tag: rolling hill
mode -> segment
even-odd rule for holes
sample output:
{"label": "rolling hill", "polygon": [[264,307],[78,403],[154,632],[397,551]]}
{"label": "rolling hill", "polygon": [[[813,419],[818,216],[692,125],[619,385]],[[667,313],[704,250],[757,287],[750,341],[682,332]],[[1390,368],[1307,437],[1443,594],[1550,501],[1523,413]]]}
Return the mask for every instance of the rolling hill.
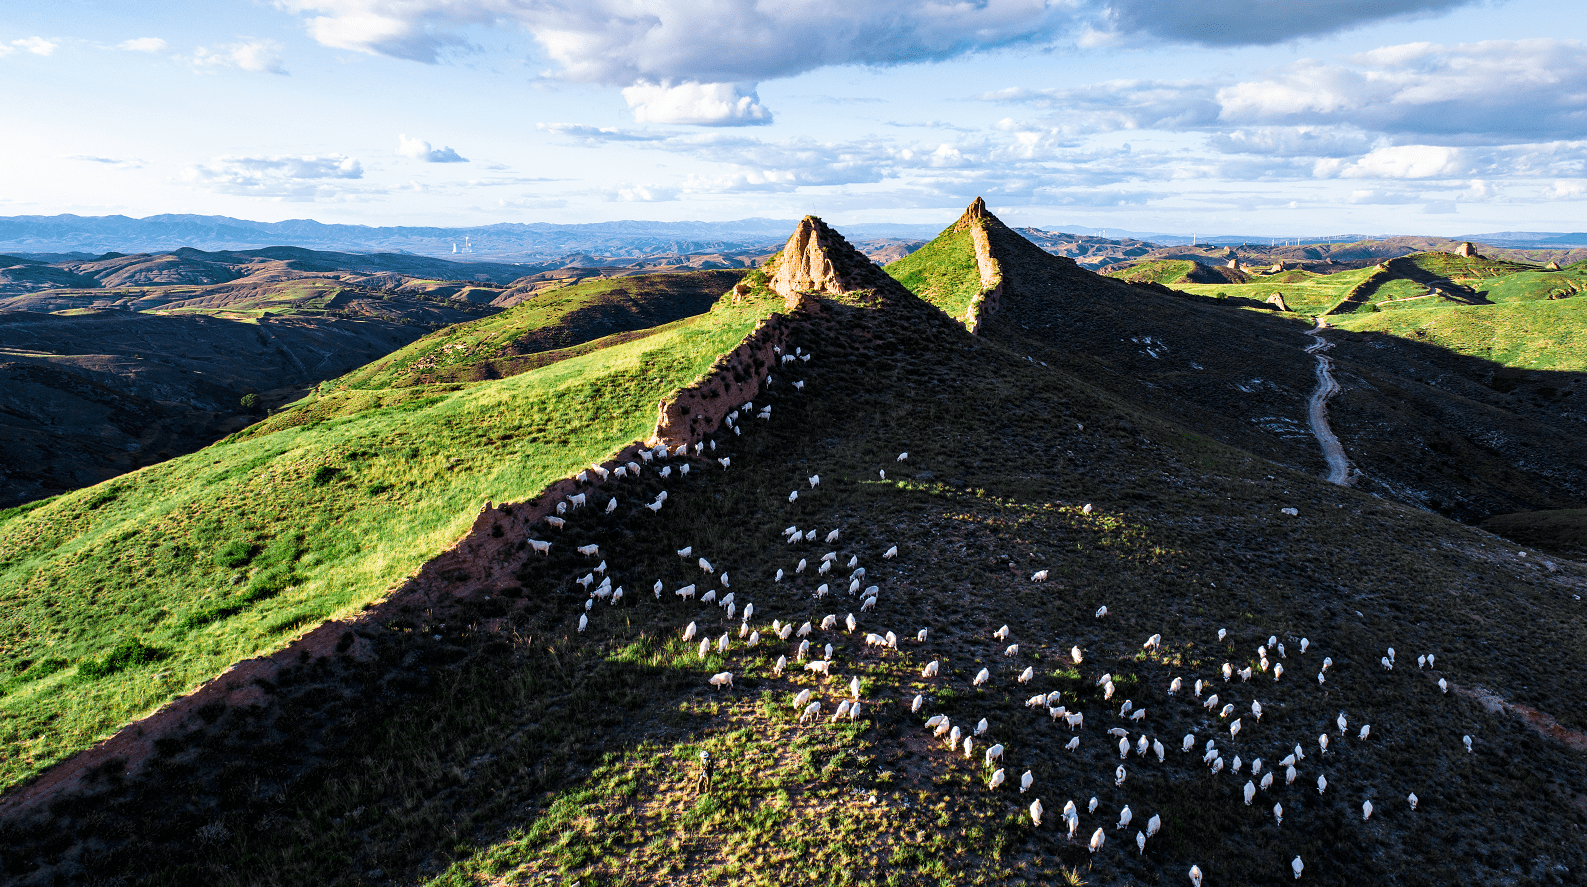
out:
{"label": "rolling hill", "polygon": [[[803,220],[780,254],[711,309],[669,330],[499,380],[363,388],[338,384],[219,445],[0,520],[7,654],[8,792],[0,800],[5,872],[20,884],[123,879],[151,884],[220,883],[1181,883],[1193,864],[1213,883],[1290,884],[1293,857],[1321,883],[1563,882],[1587,865],[1587,708],[1579,691],[1587,565],[1542,556],[1394,497],[1320,481],[1314,443],[1260,426],[1250,416],[1297,414],[1316,378],[1303,324],[1270,313],[1098,277],[1027,242],[976,203],[934,243],[889,268],[926,297],[885,274],[818,219]],[[1346,357],[1352,334],[1331,331],[1346,386],[1329,412],[1392,421],[1404,447],[1428,420],[1394,415],[1361,382],[1402,385],[1411,356]],[[1518,461],[1511,476],[1471,480],[1473,495],[1516,498],[1553,477]],[[1462,411],[1524,427],[1527,417],[1437,391],[1408,399],[1413,409]],[[163,703],[162,713],[53,768],[44,767]],[[567,478],[595,459],[638,475]],[[187,697],[165,702],[240,658],[264,652]],[[645,461],[634,441],[670,447]],[[717,763],[702,786],[700,752]],[[937,736],[935,715],[962,732]]]}

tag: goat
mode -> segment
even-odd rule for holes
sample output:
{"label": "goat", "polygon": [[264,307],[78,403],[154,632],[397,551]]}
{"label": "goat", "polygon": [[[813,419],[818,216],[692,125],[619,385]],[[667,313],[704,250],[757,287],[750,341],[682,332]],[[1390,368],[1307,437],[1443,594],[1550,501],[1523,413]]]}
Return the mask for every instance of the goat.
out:
{"label": "goat", "polygon": [[709,561],[702,557],[698,559],[698,565],[705,573],[715,573],[714,568]]}
{"label": "goat", "polygon": [[578,631],[582,632],[586,630],[588,623],[588,616],[585,614],[581,614],[579,620]]}
{"label": "goat", "polygon": [[898,554],[898,548],[895,544],[887,550],[883,555],[883,559],[890,559],[895,558]]}
{"label": "goat", "polygon": [[1097,618],[1102,618],[1106,616],[1108,611],[1107,607],[1103,605],[1096,611],[1095,616]]}
{"label": "goat", "polygon": [[808,671],[830,677],[829,666],[830,668],[830,660],[813,660],[805,665],[805,669]]}
{"label": "goat", "polygon": [[595,544],[580,546],[576,549],[580,555],[591,557],[599,556],[599,547]]}
{"label": "goat", "polygon": [[710,678],[710,685],[717,687],[732,687],[732,672],[723,672],[717,674]]}
{"label": "goat", "polygon": [[840,529],[835,529],[830,531],[825,538],[825,542],[828,544],[833,544],[840,538]]}
{"label": "goat", "polygon": [[923,643],[926,641],[928,633],[928,629],[922,627],[916,635],[917,643]]}
{"label": "goat", "polygon": [[974,686],[979,686],[985,683],[989,680],[990,674],[988,669],[984,668],[974,677],[972,684]]}
{"label": "goat", "polygon": [[724,470],[728,469],[731,465],[731,461],[730,457],[719,457],[717,460],[721,465]]}
{"label": "goat", "polygon": [[804,723],[808,721],[812,721],[819,716],[820,710],[820,701],[812,701],[806,707],[800,717],[800,723]]}
{"label": "goat", "polygon": [[938,676],[939,672],[940,664],[938,660],[932,660],[923,668],[922,675],[923,678],[933,678]]}
{"label": "goat", "polygon": [[1001,744],[995,744],[987,749],[984,754],[984,764],[989,767],[994,760],[1001,761],[1004,753],[1004,746]]}
{"label": "goat", "polygon": [[1036,582],[1043,582],[1047,581],[1049,574],[1049,570],[1043,569],[1032,574],[1031,581]]}
{"label": "goat", "polygon": [[820,624],[821,630],[826,631],[834,630],[837,624],[837,620],[835,614],[829,614],[823,618]]}
{"label": "goat", "polygon": [[1005,772],[1002,768],[998,768],[991,776],[988,783],[989,788],[994,790],[1001,786],[1005,780]]}
{"label": "goat", "polygon": [[1027,667],[1020,675],[1017,680],[1021,683],[1026,683],[1033,679],[1034,675],[1034,671],[1033,667]]}
{"label": "goat", "polygon": [[1021,782],[1020,793],[1024,793],[1032,787],[1034,780],[1032,772],[1028,770],[1021,776]]}
{"label": "goat", "polygon": [[1043,811],[1040,799],[1035,799],[1028,809],[1034,825],[1040,828]]}
{"label": "goat", "polygon": [[694,597],[696,588],[694,584],[690,584],[677,589],[674,593],[683,598],[691,599]]}
{"label": "goat", "polygon": [[552,542],[539,540],[530,539],[528,541],[533,551],[549,556],[549,550]]}
{"label": "goat", "polygon": [[1116,826],[1116,830],[1121,830],[1127,827],[1133,818],[1132,812],[1127,804],[1121,811],[1119,820]]}

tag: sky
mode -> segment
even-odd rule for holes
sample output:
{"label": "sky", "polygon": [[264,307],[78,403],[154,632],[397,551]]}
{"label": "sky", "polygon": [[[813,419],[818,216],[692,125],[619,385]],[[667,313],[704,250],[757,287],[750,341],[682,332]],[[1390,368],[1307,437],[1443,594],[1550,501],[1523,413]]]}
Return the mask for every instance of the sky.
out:
{"label": "sky", "polygon": [[1536,0],[395,0],[52,0],[0,12],[0,215],[189,213],[378,225],[478,225],[506,222],[682,221],[820,215],[834,223],[948,223],[978,194],[1009,224],[1275,237],[1587,230],[1587,4]]}

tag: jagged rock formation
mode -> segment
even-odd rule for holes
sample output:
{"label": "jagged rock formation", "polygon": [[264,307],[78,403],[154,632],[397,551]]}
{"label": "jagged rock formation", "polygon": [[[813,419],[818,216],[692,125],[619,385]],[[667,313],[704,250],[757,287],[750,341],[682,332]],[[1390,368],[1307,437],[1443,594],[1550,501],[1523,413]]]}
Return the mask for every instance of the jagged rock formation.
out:
{"label": "jagged rock formation", "polygon": [[1285,301],[1282,293],[1275,292],[1266,299],[1266,303],[1273,305],[1280,311],[1287,312],[1291,310]]}
{"label": "jagged rock formation", "polygon": [[1456,251],[1456,255],[1467,258],[1481,258],[1480,254],[1476,251],[1474,244],[1470,242],[1463,242]]}
{"label": "jagged rock formation", "polygon": [[973,334],[978,332],[985,316],[995,312],[1000,304],[1003,286],[1001,266],[993,255],[987,232],[988,228],[994,225],[1001,227],[1003,223],[987,210],[983,198],[978,196],[949,230],[954,231],[969,230],[971,236],[980,278],[981,289],[971,300],[963,320],[968,330]]}
{"label": "jagged rock formation", "polygon": [[777,259],[770,286],[773,291],[783,296],[790,311],[796,306],[800,293],[814,292],[838,295],[866,290],[893,290],[897,285],[881,269],[852,246],[848,241],[817,217],[807,215],[800,223]]}

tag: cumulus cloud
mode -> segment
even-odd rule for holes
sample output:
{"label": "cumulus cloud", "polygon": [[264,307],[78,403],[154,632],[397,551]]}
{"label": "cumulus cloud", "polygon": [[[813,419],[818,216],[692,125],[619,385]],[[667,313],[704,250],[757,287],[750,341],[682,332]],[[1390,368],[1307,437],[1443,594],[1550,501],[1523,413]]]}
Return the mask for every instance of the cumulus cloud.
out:
{"label": "cumulus cloud", "polygon": [[1448,178],[1468,172],[1473,165],[1464,150],[1442,146],[1417,145],[1404,145],[1378,148],[1354,160],[1331,158],[1316,163],[1315,174],[1321,177],[1407,179]]}
{"label": "cumulus cloud", "polygon": [[202,69],[231,68],[249,72],[285,75],[289,73],[285,68],[281,58],[281,45],[275,41],[250,38],[242,38],[239,42],[214,49],[202,47],[196,50],[192,61],[195,67]]}
{"label": "cumulus cloud", "polygon": [[454,163],[467,162],[467,159],[461,156],[451,147],[433,148],[429,142],[400,133],[397,154],[420,162],[435,163]]}
{"label": "cumulus cloud", "polygon": [[218,157],[209,163],[190,166],[183,171],[183,178],[188,182],[225,193],[274,198],[309,200],[340,194],[339,182],[363,178],[363,167],[357,159],[338,154],[324,155],[253,157],[231,156]]}
{"label": "cumulus cloud", "polygon": [[0,56],[4,56],[17,51],[22,51],[41,56],[49,56],[59,47],[59,42],[35,36],[31,37],[13,40],[8,43],[0,43]]}
{"label": "cumulus cloud", "polygon": [[685,82],[674,86],[643,82],[623,89],[622,93],[637,121],[666,124],[689,124],[719,126],[762,125],[772,123],[772,115],[760,102],[754,89],[740,84]]}
{"label": "cumulus cloud", "polygon": [[165,40],[155,37],[141,37],[127,40],[118,44],[118,48],[127,51],[150,53],[164,53],[169,51],[169,45]]}
{"label": "cumulus cloud", "polygon": [[1555,181],[1543,191],[1542,196],[1547,199],[1581,199],[1587,196],[1587,179],[1561,179]]}

